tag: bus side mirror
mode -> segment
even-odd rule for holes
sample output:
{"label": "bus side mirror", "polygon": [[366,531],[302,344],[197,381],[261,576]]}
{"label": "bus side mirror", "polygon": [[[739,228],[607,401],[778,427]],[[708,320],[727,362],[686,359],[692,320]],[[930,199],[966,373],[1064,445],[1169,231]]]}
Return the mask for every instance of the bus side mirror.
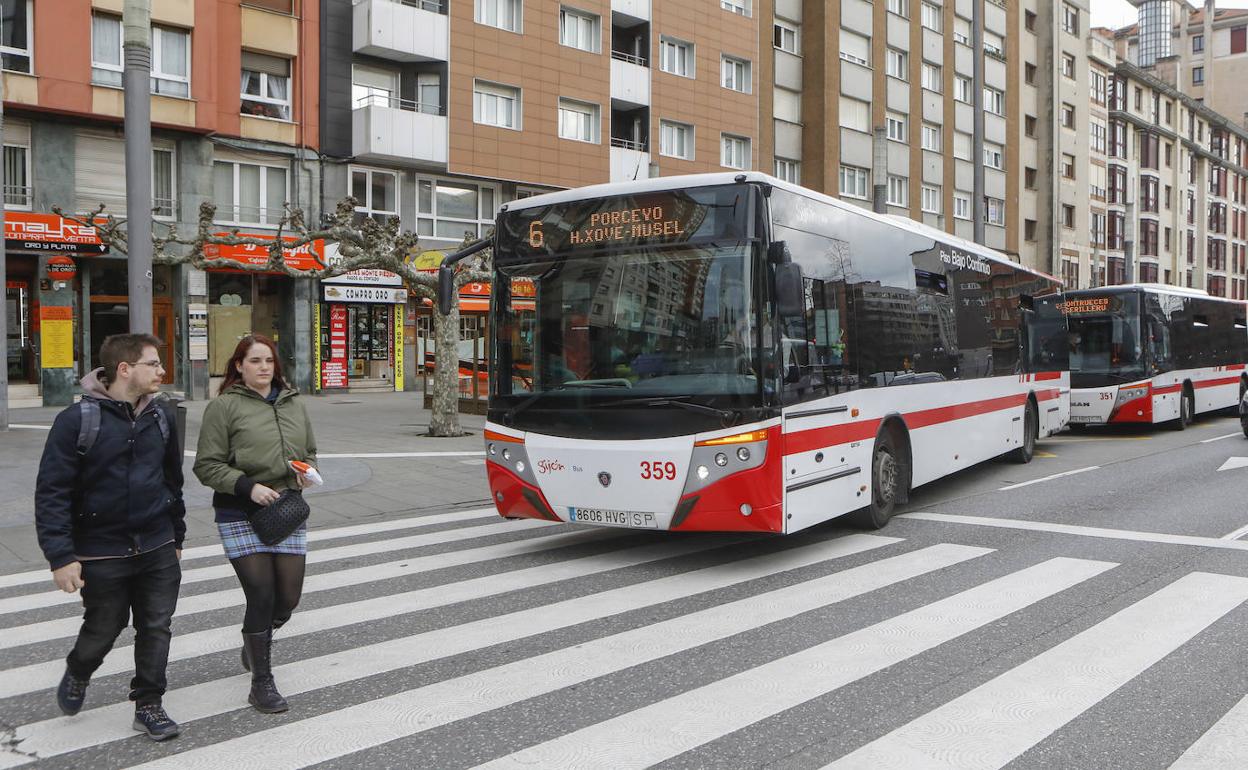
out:
{"label": "bus side mirror", "polygon": [[1020,308],[1026,311],[1034,311],[1035,307],[1034,297],[1027,294],[1020,295],[1018,300]]}
{"label": "bus side mirror", "polygon": [[441,265],[438,271],[437,302],[437,309],[440,314],[445,316],[450,314],[454,297],[454,272],[452,267],[448,265]]}
{"label": "bus side mirror", "polygon": [[800,317],[805,313],[803,277],[800,266],[791,262],[785,264],[779,264],[775,266],[777,312],[780,317]]}
{"label": "bus side mirror", "polygon": [[768,245],[767,256],[768,262],[776,265],[789,263],[792,261],[790,252],[785,241],[773,241]]}

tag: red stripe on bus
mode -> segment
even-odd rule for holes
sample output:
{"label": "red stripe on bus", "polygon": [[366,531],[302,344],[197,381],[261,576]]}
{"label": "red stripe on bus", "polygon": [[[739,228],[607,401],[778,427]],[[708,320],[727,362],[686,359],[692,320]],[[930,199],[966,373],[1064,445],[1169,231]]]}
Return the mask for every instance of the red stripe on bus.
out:
{"label": "red stripe on bus", "polygon": [[1197,381],[1193,383],[1194,387],[1199,388],[1205,388],[1223,386],[1238,383],[1242,379],[1238,376],[1216,379],[1211,380]]}
{"label": "red stripe on bus", "polygon": [[1043,372],[1035,374],[1035,381],[1047,381],[1061,379],[1062,373],[1060,372]]}
{"label": "red stripe on bus", "polygon": [[1182,386],[1178,384],[1173,385],[1153,388],[1151,392],[1154,395],[1163,395],[1180,391]]}
{"label": "red stripe on bus", "polygon": [[[872,419],[858,422],[794,432],[785,435],[785,454],[789,455],[874,438],[883,419]],[[1026,393],[1013,395],[914,412],[902,415],[907,427],[912,430],[1006,409],[1022,406],[1026,400]]]}
{"label": "red stripe on bus", "polygon": [[1061,391],[1058,387],[1044,390],[1035,391],[1036,397],[1038,401],[1045,401],[1059,398],[1061,395]]}
{"label": "red stripe on bus", "polygon": [[1229,371],[1233,371],[1244,370],[1248,365],[1242,364],[1237,364],[1233,365],[1229,365],[1225,368]]}

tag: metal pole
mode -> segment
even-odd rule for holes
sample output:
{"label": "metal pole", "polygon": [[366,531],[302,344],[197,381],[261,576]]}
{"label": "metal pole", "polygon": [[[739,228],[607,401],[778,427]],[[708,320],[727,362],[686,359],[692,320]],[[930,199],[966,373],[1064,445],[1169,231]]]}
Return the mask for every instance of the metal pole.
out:
{"label": "metal pole", "polygon": [[973,193],[972,197],[973,239],[977,244],[985,243],[985,219],[986,213],[984,155],[984,37],[983,0],[972,0],[972,6],[973,110]]}
{"label": "metal pole", "polygon": [[131,333],[151,333],[153,329],[152,308],[152,162],[150,108],[151,44],[150,0],[125,0],[123,11],[124,43],[124,114],[128,256],[129,323]]}
{"label": "metal pole", "polygon": [[882,214],[887,212],[888,148],[887,146],[886,127],[876,127],[873,132],[873,166],[872,171],[873,193],[873,211]]}
{"label": "metal pole", "polygon": [[[9,431],[8,365],[7,282],[7,249],[0,249],[0,285],[5,287],[5,305],[0,314],[0,431]],[[3,195],[5,182],[3,168],[4,163],[0,163],[0,243],[2,243],[4,227],[5,199],[8,197]],[[4,96],[3,77],[0,75],[0,138],[3,134],[3,100]],[[16,322],[20,323],[20,313]]]}

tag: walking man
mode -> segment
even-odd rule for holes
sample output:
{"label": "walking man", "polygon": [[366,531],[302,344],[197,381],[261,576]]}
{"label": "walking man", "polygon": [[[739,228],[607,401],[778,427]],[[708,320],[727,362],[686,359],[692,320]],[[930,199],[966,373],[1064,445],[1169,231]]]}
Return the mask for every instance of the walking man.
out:
{"label": "walking man", "polygon": [[103,365],[82,379],[83,400],[63,410],[54,421],[40,463],[35,498],[38,539],[58,588],[69,593],[80,590],[85,611],[82,625],[57,692],[57,703],[65,715],[76,715],[83,706],[87,685],[132,615],[136,633],[134,647],[135,669],[129,697],[136,705],[133,728],[158,741],[176,736],[180,728],[162,709],[173,616],[181,580],[180,557],[185,533],[182,460],[173,411],[165,400],[154,400],[164,374],[157,338],[143,333],[107,336],[98,355]]}

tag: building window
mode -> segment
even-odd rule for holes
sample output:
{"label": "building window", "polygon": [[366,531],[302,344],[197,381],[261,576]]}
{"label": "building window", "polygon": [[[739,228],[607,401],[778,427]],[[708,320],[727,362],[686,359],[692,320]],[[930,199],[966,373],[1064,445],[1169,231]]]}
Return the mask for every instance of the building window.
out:
{"label": "building window", "polygon": [[971,79],[964,77],[955,75],[955,99],[956,101],[968,104],[972,103],[972,83]]}
{"label": "building window", "polygon": [[1075,225],[1075,209],[1074,205],[1062,204],[1062,223],[1064,228],[1070,229],[1074,229]]}
{"label": "building window", "polygon": [[660,121],[661,134],[660,139],[660,154],[686,160],[694,160],[694,127],[690,125],[668,121]]}
{"label": "building window", "polygon": [[[184,30],[152,26],[152,58],[150,88],[151,93],[186,98],[190,96],[190,64],[191,52],[190,33]],[[99,85],[121,88],[124,66],[124,51],[121,18],[102,14],[92,14],[92,82]],[[7,36],[7,28],[0,33]],[[8,10],[7,2],[3,7]]]}
{"label": "building window", "polygon": [[600,24],[600,17],[577,10],[561,8],[560,13],[560,41],[562,45],[593,53],[599,52]]}
{"label": "building window", "polygon": [[1003,168],[1003,151],[1002,146],[991,143],[985,142],[984,147],[984,166],[999,170]]}
{"label": "building window", "polygon": [[242,55],[241,92],[241,114],[284,120],[289,120],[291,115],[290,60],[271,56],[244,51]]}
{"label": "building window", "polygon": [[3,70],[22,73],[31,73],[31,42],[33,38],[32,7],[30,0],[4,0],[0,7],[0,61],[2,61]]}
{"label": "building window", "polygon": [[217,206],[216,222],[252,226],[276,226],[285,213],[285,204],[288,199],[288,179],[287,168],[283,167],[224,161],[215,161],[214,166],[214,195]]}
{"label": "building window", "polygon": [[890,140],[904,143],[908,141],[907,125],[907,121],[905,117],[894,113],[889,113],[886,117],[887,138]]}
{"label": "building window", "polygon": [[1025,29],[1028,31],[1034,32],[1037,18],[1037,13],[1026,9],[1025,14]]}
{"label": "building window", "polygon": [[921,9],[921,22],[923,26],[938,33],[942,31],[942,26],[941,7],[930,2],[923,2]]}
{"label": "building window", "polygon": [[722,84],[724,88],[744,93],[750,93],[752,80],[751,65],[749,61],[725,55],[722,59],[721,65],[722,75]]}
{"label": "building window", "polygon": [[1204,66],[1199,67],[1194,67],[1192,70],[1192,79],[1193,85],[1202,85],[1204,82]]}
{"label": "building window", "polygon": [[887,193],[886,200],[889,205],[902,206],[908,206],[908,178],[894,175],[889,175],[887,181]]}
{"label": "building window", "polygon": [[1231,29],[1230,38],[1230,53],[1234,55],[1248,52],[1248,26],[1239,26]]}
{"label": "building window", "polygon": [[1062,10],[1062,27],[1065,32],[1072,35],[1079,35],[1079,13],[1078,9],[1069,3],[1064,2]]}
{"label": "building window", "polygon": [[352,167],[351,172],[351,194],[356,202],[355,210],[357,222],[370,218],[382,223],[399,218],[398,192],[399,188],[399,175],[395,172]]}
{"label": "building window", "polygon": [[972,135],[965,132],[955,131],[954,136],[954,158],[968,161],[972,160]]}
{"label": "building window", "polygon": [[1037,169],[1029,167],[1025,168],[1025,188],[1031,190],[1037,189]]}
{"label": "building window", "polygon": [[1192,53],[1203,53],[1205,47],[1203,34],[1193,35],[1192,42]]}
{"label": "building window", "polygon": [[[1107,77],[1101,72],[1092,71],[1090,74],[1090,92],[1093,103],[1103,106],[1107,104]],[[1169,114],[1169,103],[1167,103],[1167,111]]]}
{"label": "building window", "polygon": [[1004,45],[1004,39],[999,35],[993,32],[985,31],[983,37],[983,46],[986,54],[997,57],[1004,58],[1005,54]]}
{"label": "building window", "polygon": [[1005,222],[1005,202],[1000,199],[988,197],[985,200],[986,204],[985,209],[985,223],[1000,226],[1004,226]]}
{"label": "building window", "polygon": [[1035,77],[1037,73],[1037,66],[1027,61],[1025,64],[1025,82],[1028,84],[1035,85]]}
{"label": "building window", "polygon": [[660,69],[665,72],[688,78],[694,77],[694,44],[667,37],[660,40]]}
{"label": "building window", "polygon": [[794,184],[800,184],[800,161],[781,158],[775,158],[775,177]]}
{"label": "building window", "polygon": [[967,220],[971,220],[970,203],[970,199],[968,195],[959,193],[955,193],[954,198],[954,215],[955,219]]}
{"label": "building window", "polygon": [[372,106],[387,107],[398,106],[397,97],[399,90],[399,75],[397,71],[356,64],[352,68],[352,109]]}
{"label": "building window", "polygon": [[1090,223],[1091,241],[1093,245],[1104,247],[1106,242],[1106,216],[1104,213],[1090,212]]}
{"label": "building window", "polygon": [[721,9],[747,17],[751,15],[751,4],[750,0],[721,0]]}
{"label": "building window", "polygon": [[728,134],[721,134],[721,165],[730,168],[744,170],[749,168],[751,164],[751,142],[749,138],[736,136]]}
{"label": "building window", "polygon": [[1037,129],[1037,118],[1028,114],[1025,118],[1025,134],[1029,137],[1035,137]]}
{"label": "building window", "polygon": [[[175,217],[177,212],[176,199],[176,172],[175,153],[172,148],[153,148],[152,173],[153,217],[171,219]],[[5,169],[6,173],[10,173],[8,154],[10,148],[6,146]],[[9,186],[14,177],[6,175],[6,205],[7,203]]]}
{"label": "building window", "polygon": [[795,55],[800,53],[799,28],[795,25],[777,19],[773,28],[773,44],[775,48]]}
{"label": "building window", "polygon": [[476,0],[475,19],[477,23],[519,33],[522,27],[522,0]]}
{"label": "building window", "polygon": [[846,128],[866,133],[870,133],[870,103],[864,102],[841,95],[839,102],[839,123],[842,128]]}
{"label": "building window", "polygon": [[909,18],[908,7],[909,0],[887,0],[887,10],[892,13]]}
{"label": "building window", "polygon": [[922,185],[921,198],[921,208],[924,213],[941,214],[941,186]]}
{"label": "building window", "polygon": [[29,147],[22,145],[13,145],[5,144],[3,148],[4,198],[4,206],[7,208],[28,210],[32,208],[33,196],[30,181],[31,176]]}
{"label": "building window", "polygon": [[869,61],[871,46],[870,38],[842,29],[840,33],[840,59],[864,66],[871,66]]}
{"label": "building window", "polygon": [[521,123],[521,94],[519,88],[480,81],[474,81],[474,122],[507,129],[519,130]]}
{"label": "building window", "polygon": [[926,62],[922,63],[922,87],[935,93],[941,93],[943,89],[942,84],[941,66]]}
{"label": "building window", "polygon": [[1099,118],[1093,117],[1090,121],[1090,145],[1093,152],[1104,154],[1107,148],[1107,126],[1105,122]]}
{"label": "building window", "polygon": [[1072,54],[1064,53],[1062,55],[1062,73],[1064,77],[1071,79],[1075,79],[1075,58]]}
{"label": "building window", "polygon": [[1001,116],[1004,115],[1004,93],[997,89],[989,87],[984,87],[984,109],[993,114]]}
{"label": "building window", "polygon": [[463,182],[437,179],[417,178],[417,232],[418,236],[458,241],[468,237],[477,238],[492,228],[497,211],[496,202],[496,188],[489,186]]}
{"label": "building window", "polygon": [[1061,164],[1062,175],[1064,179],[1073,180],[1076,178],[1075,162],[1075,156],[1063,152],[1061,160]]}
{"label": "building window", "polygon": [[908,80],[908,53],[890,48],[886,52],[886,75],[905,81]]}
{"label": "building window", "polygon": [[953,36],[956,43],[969,47],[971,44],[971,28],[970,21],[957,15],[954,22],[954,29]]}
{"label": "building window", "polygon": [[598,105],[560,98],[558,104],[559,134],[561,138],[584,142],[597,143],[599,139],[599,121],[600,109]]}
{"label": "building window", "polygon": [[868,196],[868,169],[840,165],[840,194],[845,197],[861,199],[865,200]]}
{"label": "building window", "polygon": [[1065,128],[1074,129],[1076,120],[1075,115],[1075,106],[1065,103],[1063,103],[1061,107],[1061,114],[1062,126]]}
{"label": "building window", "polygon": [[941,127],[933,124],[924,123],[922,127],[922,149],[941,152]]}
{"label": "building window", "polygon": [[1036,240],[1036,234],[1037,220],[1026,219],[1024,223],[1024,236],[1026,241],[1033,242]]}

